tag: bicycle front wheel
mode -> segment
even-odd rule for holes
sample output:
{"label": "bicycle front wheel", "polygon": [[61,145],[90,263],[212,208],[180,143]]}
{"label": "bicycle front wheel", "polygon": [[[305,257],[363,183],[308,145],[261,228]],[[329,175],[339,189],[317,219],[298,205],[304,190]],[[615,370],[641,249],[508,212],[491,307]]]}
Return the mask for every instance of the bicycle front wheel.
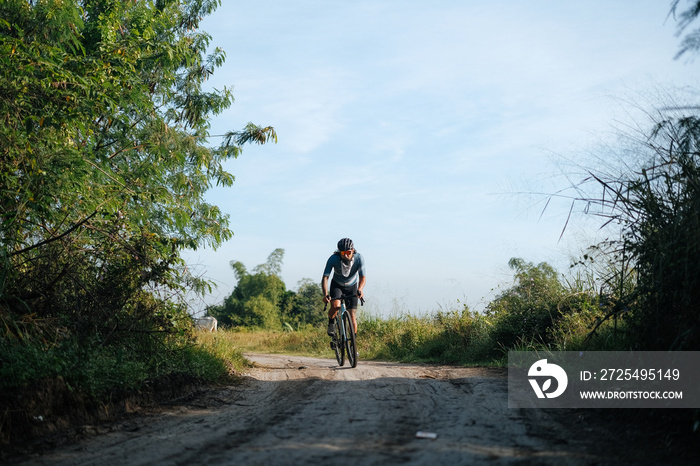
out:
{"label": "bicycle front wheel", "polygon": [[344,366],[345,352],[345,345],[343,339],[342,331],[339,324],[339,320],[336,316],[335,323],[335,335],[333,339],[335,355],[338,363],[340,366]]}
{"label": "bicycle front wheel", "polygon": [[352,323],[352,319],[348,313],[343,314],[343,323],[345,330],[346,341],[345,344],[347,352],[348,359],[351,367],[355,368],[357,364],[356,336],[354,331],[354,327]]}

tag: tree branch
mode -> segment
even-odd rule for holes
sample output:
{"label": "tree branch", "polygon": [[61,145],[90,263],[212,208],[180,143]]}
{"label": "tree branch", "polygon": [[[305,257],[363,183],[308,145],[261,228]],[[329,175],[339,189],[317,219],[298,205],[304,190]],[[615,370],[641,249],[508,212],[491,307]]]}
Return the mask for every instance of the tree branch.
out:
{"label": "tree branch", "polygon": [[56,241],[66,236],[87,222],[99,212],[96,210],[89,216],[74,225],[66,231],[60,235],[50,238],[28,247],[18,251],[11,253],[10,256],[15,256],[29,251],[49,243]]}

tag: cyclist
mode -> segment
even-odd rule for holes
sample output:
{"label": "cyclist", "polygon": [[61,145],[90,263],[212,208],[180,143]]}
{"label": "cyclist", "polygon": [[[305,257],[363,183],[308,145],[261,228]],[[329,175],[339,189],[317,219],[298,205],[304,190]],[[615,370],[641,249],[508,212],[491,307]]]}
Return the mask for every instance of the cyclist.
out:
{"label": "cyclist", "polygon": [[[332,302],[328,314],[329,321],[328,328],[328,336],[334,336],[334,320],[341,306],[341,302],[338,298],[342,295],[348,295],[353,297],[345,301],[352,320],[355,332],[357,332],[357,326],[356,315],[358,299],[363,297],[363,291],[366,281],[364,262],[362,255],[355,251],[353,241],[349,238],[344,238],[338,241],[337,250],[327,261],[321,284],[325,303]],[[329,278],[333,272],[329,290]]]}

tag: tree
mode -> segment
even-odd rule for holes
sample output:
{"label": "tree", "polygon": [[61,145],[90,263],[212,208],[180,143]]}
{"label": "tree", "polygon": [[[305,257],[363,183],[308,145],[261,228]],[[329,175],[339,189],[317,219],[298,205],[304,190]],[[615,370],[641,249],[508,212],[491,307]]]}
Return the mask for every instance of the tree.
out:
{"label": "tree", "polygon": [[[167,303],[176,291],[190,284],[202,290],[208,285],[187,275],[179,254],[184,248],[215,247],[232,236],[225,213],[205,201],[204,194],[213,185],[230,186],[234,177],[223,169],[223,162],[240,154],[242,145],[277,140],[273,128],[248,125],[243,130],[228,132],[217,147],[209,147],[209,119],[232,104],[231,89],[204,91],[204,82],[224,62],[225,54],[218,48],[206,55],[211,36],[198,30],[201,19],[215,10],[219,0],[139,0],[124,2],[109,0],[7,0],[0,3],[0,308],[2,321],[35,322],[34,317],[56,320],[66,331],[52,333],[66,338],[75,334],[83,346],[158,340],[187,325],[185,309]],[[27,333],[9,324],[4,337],[18,341]]]}
{"label": "tree", "polygon": [[[696,0],[690,0],[686,3],[690,4],[686,9],[679,13],[678,8],[681,0],[672,0],[671,9],[670,13],[674,16],[678,16],[679,20],[678,27],[678,34],[681,35],[700,14],[700,1]],[[692,52],[700,49],[700,29],[695,29],[686,34],[686,35],[681,42],[681,47],[676,57],[679,57],[687,52]]]}
{"label": "tree", "polygon": [[6,123],[3,127],[2,180],[7,189],[2,204],[2,239],[15,255],[56,239],[59,233],[80,233],[81,226],[114,220],[131,231],[145,228],[161,237],[173,237],[178,246],[216,245],[230,236],[225,219],[216,207],[204,203],[203,194],[212,184],[231,185],[232,177],[222,169],[221,161],[238,154],[240,147],[231,143],[233,138],[242,141],[273,134],[271,129],[249,128],[243,133],[232,133],[219,148],[209,149],[202,145],[207,135],[208,117],[226,109],[232,101],[230,90],[208,93],[202,90],[203,81],[223,62],[224,54],[218,49],[206,59],[204,55],[210,37],[196,31],[200,17],[212,12],[216,2],[70,2],[42,1],[34,3],[14,0],[3,5],[2,55],[2,113]]}
{"label": "tree", "polygon": [[266,263],[256,266],[254,270],[255,273],[264,273],[268,275],[275,275],[280,276],[282,267],[284,253],[284,249],[276,248],[268,257]]}
{"label": "tree", "polygon": [[232,261],[231,265],[238,281],[232,293],[224,301],[223,306],[210,308],[209,312],[223,324],[227,325],[279,329],[281,325],[281,307],[285,299],[286,287],[280,276],[284,253],[284,249],[275,249],[270,255],[266,263],[257,266],[253,269],[253,273],[248,273],[244,264],[239,261]]}
{"label": "tree", "polygon": [[284,324],[292,326],[317,325],[325,321],[326,317],[322,311],[323,306],[321,286],[310,279],[304,279],[299,282],[297,292],[287,290],[286,286],[279,275],[282,269],[284,249],[278,248],[269,255],[266,262],[253,268],[253,272],[249,273],[241,261],[231,261],[231,265],[237,280],[236,287],[221,305],[208,307],[208,313],[218,319],[222,325],[263,328],[277,330]]}
{"label": "tree", "polygon": [[556,270],[546,263],[535,265],[518,258],[512,258],[509,262],[510,268],[515,272],[514,285],[497,296],[486,308],[486,313],[494,323],[492,334],[497,343],[506,348],[512,348],[520,342],[531,343],[540,343],[547,342],[549,329],[555,324],[560,313],[557,305],[561,299],[563,288],[558,278]]}
{"label": "tree", "polygon": [[323,311],[323,296],[320,284],[310,279],[306,278],[299,281],[296,292],[288,292],[288,302],[282,310],[282,317],[285,322],[297,325],[311,325],[316,326],[327,321],[327,316]]}

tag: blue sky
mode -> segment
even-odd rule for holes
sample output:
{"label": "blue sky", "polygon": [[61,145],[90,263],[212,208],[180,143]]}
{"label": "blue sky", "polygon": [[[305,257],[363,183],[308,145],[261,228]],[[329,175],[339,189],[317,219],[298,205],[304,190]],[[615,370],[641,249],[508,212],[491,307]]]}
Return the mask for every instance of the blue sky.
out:
{"label": "blue sky", "polygon": [[547,261],[565,273],[568,260],[590,242],[595,229],[580,216],[559,241],[570,204],[554,202],[540,218],[544,199],[517,192],[552,192],[566,184],[558,169],[558,157],[576,158],[600,142],[619,118],[619,99],[647,90],[695,84],[696,65],[688,59],[673,60],[679,45],[674,18],[667,18],[670,0],[491,2],[383,0],[225,2],[201,27],[213,36],[212,45],[225,49],[228,59],[208,83],[213,87],[233,86],[236,100],[230,109],[212,120],[212,135],[240,129],[248,122],[276,127],[279,143],[245,147],[242,155],[226,165],[237,179],[232,188],[211,190],[207,198],[229,214],[234,237],[216,251],[198,250],[185,256],[193,270],[220,285],[204,302],[221,302],[237,283],[228,262],[239,259],[250,269],[263,262],[275,248],[285,248],[282,277],[290,290],[304,277],[319,281],[326,261],[341,237],[351,237],[366,260],[368,311],[386,315],[402,312],[423,313],[464,303],[477,310],[513,281],[507,262],[513,256],[537,263]]}

